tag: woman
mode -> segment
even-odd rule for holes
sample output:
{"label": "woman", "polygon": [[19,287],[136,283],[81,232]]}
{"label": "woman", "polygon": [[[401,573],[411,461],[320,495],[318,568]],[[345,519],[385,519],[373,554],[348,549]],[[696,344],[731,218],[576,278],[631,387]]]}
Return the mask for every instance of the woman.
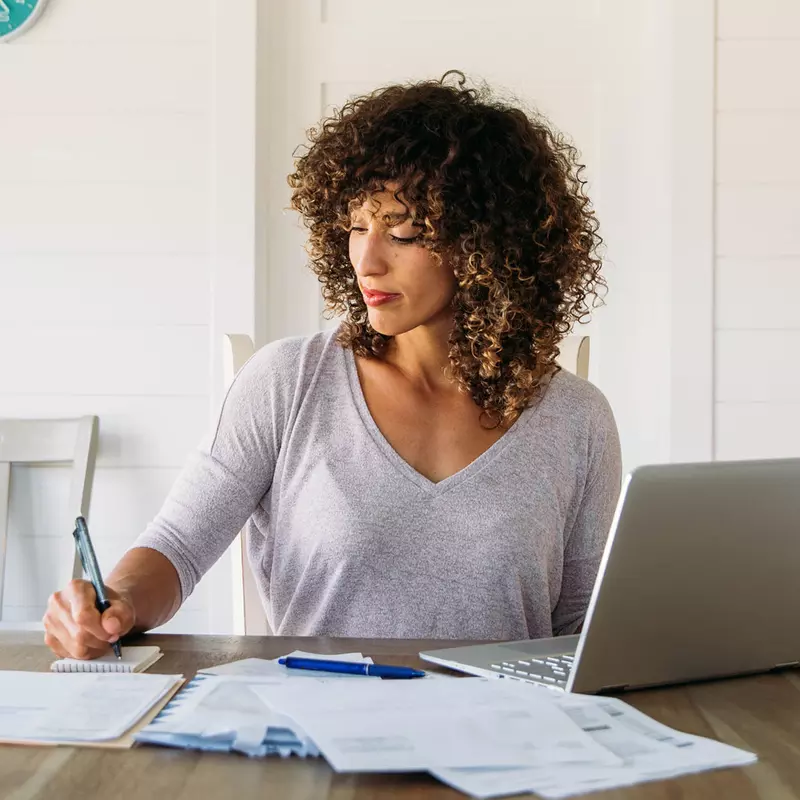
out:
{"label": "woman", "polygon": [[573,633],[582,623],[620,487],[620,447],[612,412],[598,389],[555,366],[559,340],[588,313],[587,303],[602,286],[595,219],[583,190],[574,150],[539,120],[463,84],[431,81],[387,88],[349,103],[314,131],[290,178],[294,205],[309,226],[311,260],[329,309],[345,318],[336,332],[274,342],[256,353],[228,392],[212,439],[185,468],[160,513],[107,579],[113,606],[99,617],[91,586],[79,580],[52,597],[45,617],[46,641],[59,656],[95,657],[127,630],[145,630],[167,622],[245,523],[249,534],[249,557],[275,634],[374,637],[515,639]]}

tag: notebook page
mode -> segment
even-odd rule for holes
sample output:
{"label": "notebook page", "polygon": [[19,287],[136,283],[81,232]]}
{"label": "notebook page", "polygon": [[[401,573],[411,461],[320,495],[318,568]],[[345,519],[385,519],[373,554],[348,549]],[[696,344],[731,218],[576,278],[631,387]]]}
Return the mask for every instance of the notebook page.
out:
{"label": "notebook page", "polygon": [[182,679],[176,676],[138,674],[70,674],[0,671],[0,740],[39,742],[80,741],[104,741],[118,738],[127,731]]}
{"label": "notebook page", "polygon": [[149,667],[164,655],[157,646],[123,646],[121,650],[122,658],[118,659],[112,652],[96,659],[86,660],[67,658],[58,660],[52,663],[50,669],[54,672],[102,672],[121,673],[140,672]]}

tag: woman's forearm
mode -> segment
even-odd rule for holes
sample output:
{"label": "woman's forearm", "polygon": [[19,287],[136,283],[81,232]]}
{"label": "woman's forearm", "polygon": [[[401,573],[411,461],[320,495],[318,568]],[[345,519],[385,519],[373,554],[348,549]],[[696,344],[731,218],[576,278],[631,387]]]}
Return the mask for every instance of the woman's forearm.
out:
{"label": "woman's forearm", "polygon": [[181,603],[181,592],[178,574],[171,562],[164,555],[150,548],[143,547],[130,550],[120,561],[106,579],[106,584],[124,597],[132,605],[135,615],[134,632],[143,632],[164,624],[177,612]]}

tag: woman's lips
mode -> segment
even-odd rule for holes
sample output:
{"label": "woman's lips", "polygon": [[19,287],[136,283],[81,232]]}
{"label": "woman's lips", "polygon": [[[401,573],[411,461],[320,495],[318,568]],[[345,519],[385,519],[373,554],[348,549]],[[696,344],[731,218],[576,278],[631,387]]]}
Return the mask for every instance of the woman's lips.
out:
{"label": "woman's lips", "polygon": [[393,301],[401,297],[402,295],[398,293],[388,293],[375,290],[371,290],[361,285],[362,294],[367,305],[371,307],[377,307]]}

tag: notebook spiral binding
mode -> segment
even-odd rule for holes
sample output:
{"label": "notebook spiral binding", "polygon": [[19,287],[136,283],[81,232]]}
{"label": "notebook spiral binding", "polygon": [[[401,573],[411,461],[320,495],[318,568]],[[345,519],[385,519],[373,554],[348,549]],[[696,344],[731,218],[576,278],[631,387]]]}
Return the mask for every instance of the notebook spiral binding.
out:
{"label": "notebook spiral binding", "polygon": [[56,663],[54,671],[60,673],[112,673],[117,674],[130,672],[127,670],[114,669],[113,665],[91,662],[93,661],[87,661],[80,664],[81,668],[77,668],[76,665]]}
{"label": "notebook spiral binding", "polygon": [[180,689],[151,722],[150,726],[156,726],[166,718],[176,711],[186,697],[199,687],[197,686],[209,676],[203,675],[196,675],[193,679]]}

